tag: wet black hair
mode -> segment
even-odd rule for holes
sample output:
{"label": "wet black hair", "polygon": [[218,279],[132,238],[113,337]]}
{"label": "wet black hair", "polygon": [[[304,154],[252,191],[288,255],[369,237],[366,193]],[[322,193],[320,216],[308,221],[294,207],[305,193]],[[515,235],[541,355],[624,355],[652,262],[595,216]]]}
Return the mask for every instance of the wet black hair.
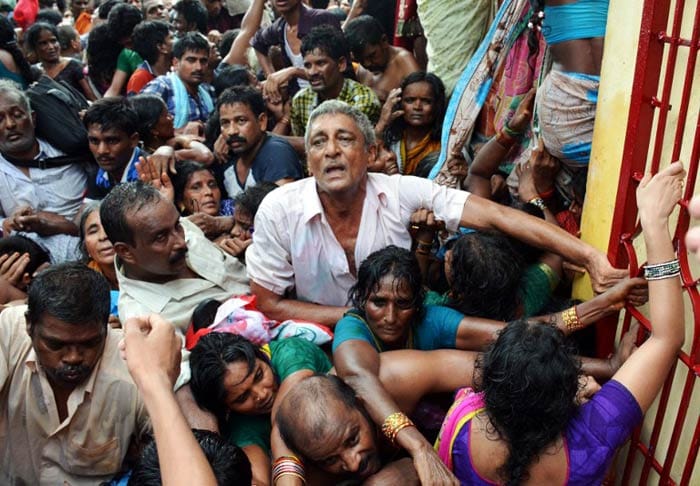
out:
{"label": "wet black hair", "polygon": [[508,321],[516,317],[520,301],[518,290],[524,269],[523,258],[516,252],[508,237],[480,232],[473,232],[460,236],[451,247],[452,257],[450,295],[449,306],[468,316]]}
{"label": "wet black hair", "polygon": [[266,106],[261,92],[253,87],[247,86],[233,86],[224,90],[217,100],[217,111],[218,113],[223,105],[231,105],[235,103],[241,103],[247,105],[256,117],[260,116],[262,113],[266,113]]}
{"label": "wet black hair", "polygon": [[109,32],[109,28],[105,23],[92,28],[88,36],[87,53],[87,59],[90,78],[98,85],[109,86],[116,68],[117,60],[122,49],[122,46],[113,40]]}
{"label": "wet black hair", "polygon": [[35,78],[29,63],[18,46],[16,36],[13,25],[11,23],[7,18],[0,16],[0,48],[9,52],[13,59],[18,69],[21,76],[27,84],[31,83]]}
{"label": "wet black hair", "polygon": [[350,50],[356,59],[360,59],[366,46],[371,45],[379,45],[385,33],[380,21],[369,15],[361,15],[349,21],[345,26],[344,33]]}
{"label": "wet black hair", "polygon": [[217,98],[221,96],[226,89],[236,86],[251,86],[250,81],[251,72],[248,68],[242,65],[225,65],[224,67],[220,68],[211,85],[214,87]]}
{"label": "wet black hair", "polygon": [[45,315],[49,315],[71,325],[80,326],[103,326],[106,333],[110,307],[110,290],[109,285],[105,277],[81,263],[72,262],[53,265],[40,272],[30,283],[28,291],[28,304],[26,316],[30,330],[29,334],[33,336],[36,326],[41,324],[42,319]]}
{"label": "wet black hair", "polygon": [[107,196],[103,199],[100,208],[100,217],[103,228],[109,240],[114,244],[122,242],[130,245],[134,245],[134,232],[127,222],[127,214],[137,211],[145,206],[157,204],[162,198],[159,192],[151,185],[138,180],[119,184],[111,189]]}
{"label": "wet black hair", "polygon": [[33,240],[21,235],[13,235],[0,238],[0,255],[10,255],[16,252],[20,254],[29,254],[29,262],[25,268],[24,272],[29,274],[30,276],[34,274],[40,266],[46,263],[50,263],[50,257],[48,252],[41,246]]}
{"label": "wet black hair", "polygon": [[[209,52],[209,44],[206,38],[201,34],[197,32],[188,32],[174,43],[173,48],[173,57],[179,59],[183,57],[187,51],[201,52],[204,51]],[[184,3],[184,1],[179,3]]]}
{"label": "wet black hair", "polygon": [[369,255],[361,264],[357,274],[357,281],[349,291],[349,301],[353,307],[363,312],[370,294],[378,289],[382,278],[389,275],[395,277],[395,286],[404,285],[411,291],[412,297],[411,305],[418,311],[413,319],[420,319],[423,309],[423,301],[425,296],[420,269],[414,255],[408,250],[390,245]]}
{"label": "wet black hair", "polygon": [[181,0],[181,1],[172,6],[172,11],[182,15],[187,25],[195,25],[198,31],[202,34],[206,34],[208,31],[207,25],[208,19],[208,13],[203,3],[198,0]]}
{"label": "wet black hair", "polygon": [[246,212],[253,218],[263,200],[269,193],[278,188],[278,186],[273,182],[259,182],[254,186],[250,187],[235,197],[234,202],[235,206]]}
{"label": "wet black hair", "polygon": [[153,138],[151,131],[157,123],[163,111],[163,108],[168,108],[162,98],[153,94],[139,94],[128,99],[137,116],[137,129],[140,139],[146,146],[150,146]]}
{"label": "wet black hair", "polygon": [[89,129],[91,125],[95,125],[99,126],[101,130],[115,129],[123,132],[130,136],[138,131],[138,117],[129,100],[123,97],[106,97],[98,100],[92,103],[84,115],[83,120],[85,127]]}
{"label": "wet black hair", "polygon": [[577,408],[575,400],[579,387],[580,363],[575,354],[575,350],[568,345],[561,330],[551,325],[536,323],[531,324],[523,319],[509,323],[500,333],[497,339],[487,352],[478,358],[475,369],[475,382],[478,390],[483,392],[488,418],[495,431],[508,445],[508,458],[499,473],[508,486],[520,485],[528,479],[528,469],[539,457],[542,452],[562,434]]}
{"label": "wet black hair", "polygon": [[115,42],[120,42],[131,37],[135,27],[143,20],[143,15],[140,9],[129,3],[119,3],[111,9],[107,18],[107,24],[109,29],[110,35]]}
{"label": "wet black hair", "polygon": [[[243,450],[223,439],[219,434],[206,430],[192,429],[193,433],[211,467],[217,482],[218,486],[235,486],[252,484],[252,472],[250,462]],[[142,450],[137,463],[132,472],[127,485],[132,486],[161,486],[162,482],[161,470],[158,455],[156,442],[152,439]]]}

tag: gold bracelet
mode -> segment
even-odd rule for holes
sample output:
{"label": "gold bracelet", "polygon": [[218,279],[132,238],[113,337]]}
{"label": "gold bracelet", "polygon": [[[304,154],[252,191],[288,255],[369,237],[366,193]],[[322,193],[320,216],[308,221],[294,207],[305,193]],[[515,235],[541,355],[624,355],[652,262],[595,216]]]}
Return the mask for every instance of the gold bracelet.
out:
{"label": "gold bracelet", "polygon": [[392,444],[392,445],[396,445],[396,438],[399,432],[403,429],[410,426],[414,426],[413,422],[402,412],[395,412],[386,417],[386,418],[382,425],[382,431]]}
{"label": "gold bracelet", "polygon": [[577,313],[576,306],[572,306],[562,312],[562,318],[568,332],[573,332],[584,327]]}

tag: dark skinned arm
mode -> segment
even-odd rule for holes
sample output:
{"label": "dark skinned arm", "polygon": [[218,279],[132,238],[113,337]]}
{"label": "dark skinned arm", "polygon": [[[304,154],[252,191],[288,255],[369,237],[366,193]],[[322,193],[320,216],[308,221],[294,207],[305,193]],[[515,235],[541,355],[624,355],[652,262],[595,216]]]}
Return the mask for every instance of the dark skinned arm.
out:
{"label": "dark skinned arm", "polygon": [[276,320],[281,321],[289,319],[298,319],[323,324],[333,328],[347,310],[349,309],[345,307],[339,307],[327,306],[286,298],[271,291],[251,280],[250,285],[251,289],[251,293],[257,296],[257,301],[258,309],[270,318]]}
{"label": "dark skinned arm", "polygon": [[[369,343],[359,340],[350,340],[341,344],[334,353],[334,361],[338,375],[350,385],[364,402],[368,412],[376,424],[381,425],[388,416],[401,410],[390,394],[386,390],[379,379],[380,363],[380,356]],[[411,455],[415,467],[421,479],[424,484],[456,484],[456,480],[442,464],[429,443],[416,427],[404,427],[396,437],[397,445],[403,448]]]}

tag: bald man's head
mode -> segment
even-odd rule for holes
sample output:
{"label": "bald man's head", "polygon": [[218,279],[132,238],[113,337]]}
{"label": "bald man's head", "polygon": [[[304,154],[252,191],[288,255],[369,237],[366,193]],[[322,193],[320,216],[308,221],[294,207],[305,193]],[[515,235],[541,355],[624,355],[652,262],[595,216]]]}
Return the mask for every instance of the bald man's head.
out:
{"label": "bald man's head", "polygon": [[378,471],[382,467],[377,448],[376,429],[363,406],[352,389],[338,377],[331,375],[315,375],[299,382],[284,398],[276,415],[276,423],[281,436],[287,446],[324,470],[333,474],[351,474],[364,478]]}

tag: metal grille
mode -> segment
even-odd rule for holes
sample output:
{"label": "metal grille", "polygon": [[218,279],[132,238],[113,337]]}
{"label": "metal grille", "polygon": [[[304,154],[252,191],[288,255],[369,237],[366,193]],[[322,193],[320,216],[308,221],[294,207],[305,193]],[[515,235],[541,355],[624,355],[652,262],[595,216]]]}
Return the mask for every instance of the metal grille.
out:
{"label": "metal grille", "polygon": [[[696,75],[696,66],[700,44],[700,0],[693,5],[685,0],[645,0],[643,10],[629,116],[624,144],[623,157],[608,254],[614,266],[623,267],[629,264],[633,274],[637,274],[641,265],[633,241],[639,233],[635,195],[637,182],[645,171],[657,172],[660,166],[679,159],[683,151],[687,178],[684,196],[680,204],[676,226],[672,230],[681,265],[681,273],[687,309],[689,304],[694,317],[686,336],[686,343],[661,392],[656,413],[649,412],[645,421],[651,432],[642,434],[640,429],[633,434],[629,451],[624,461],[621,484],[699,485],[700,477],[691,478],[700,445],[700,414],[698,409],[689,407],[695,387],[700,391],[700,295],[697,288],[698,281],[692,275],[683,237],[689,226],[687,205],[695,190],[700,152],[700,113],[689,113],[690,97],[700,89],[700,76]],[[623,320],[623,330],[627,331],[633,318],[649,329],[649,320],[635,308],[626,308]],[[680,407],[669,406],[669,397],[680,397]],[[689,23],[692,27],[690,38],[682,38],[681,31],[688,32]],[[677,456],[682,435],[684,439],[681,449],[686,457]],[[675,128],[669,119],[671,113],[677,117]],[[689,445],[685,442],[690,430],[694,430]],[[661,436],[667,437],[660,443]]]}

